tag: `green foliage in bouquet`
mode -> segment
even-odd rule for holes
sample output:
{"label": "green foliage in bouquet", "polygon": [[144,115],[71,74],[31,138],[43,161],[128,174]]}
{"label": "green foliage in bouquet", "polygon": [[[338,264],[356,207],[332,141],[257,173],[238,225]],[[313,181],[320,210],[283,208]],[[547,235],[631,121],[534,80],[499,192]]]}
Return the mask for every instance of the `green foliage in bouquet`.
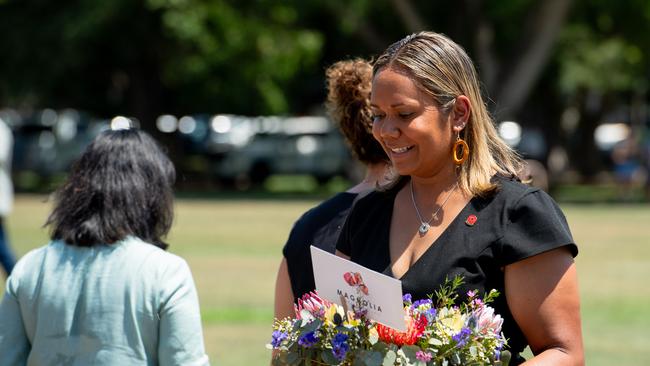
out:
{"label": "green foliage in bouquet", "polygon": [[320,298],[314,293],[307,294],[297,302],[295,319],[285,318],[274,322],[272,338],[268,348],[275,350],[274,365],[338,365],[361,366],[451,366],[462,365],[469,366],[484,365],[507,366],[511,354],[503,349],[508,345],[501,332],[502,320],[488,304],[499,295],[494,289],[479,299],[475,291],[469,291],[467,301],[456,306],[457,290],[464,280],[458,276],[451,280],[447,280],[431,298],[412,302],[410,294],[404,295],[404,307],[407,332],[401,332],[370,320],[366,316],[366,311],[362,305],[362,296],[358,296],[350,311]]}

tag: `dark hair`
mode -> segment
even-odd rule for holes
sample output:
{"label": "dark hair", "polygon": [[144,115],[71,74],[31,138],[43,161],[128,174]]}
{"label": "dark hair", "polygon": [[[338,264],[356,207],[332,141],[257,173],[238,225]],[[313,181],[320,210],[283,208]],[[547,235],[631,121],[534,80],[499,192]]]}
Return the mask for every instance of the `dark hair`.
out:
{"label": "dark hair", "polygon": [[175,171],[174,166],[153,138],[146,133],[136,129],[106,131],[97,136],[74,165],[65,183],[54,194],[54,207],[45,224],[50,227],[51,240],[62,240],[71,245],[90,246],[101,244],[112,244],[130,236],[134,236],[164,249],[169,246],[161,240],[169,232],[173,219],[173,193],[172,186],[175,180]]}
{"label": "dark hair", "polygon": [[369,62],[361,59],[339,61],[328,68],[326,72],[328,93],[327,100],[327,105],[330,115],[338,124],[341,131],[355,155],[360,161],[366,164],[374,164],[388,161],[388,157],[382,147],[374,138],[372,134],[372,122],[369,97],[371,89],[372,73],[372,67]]}

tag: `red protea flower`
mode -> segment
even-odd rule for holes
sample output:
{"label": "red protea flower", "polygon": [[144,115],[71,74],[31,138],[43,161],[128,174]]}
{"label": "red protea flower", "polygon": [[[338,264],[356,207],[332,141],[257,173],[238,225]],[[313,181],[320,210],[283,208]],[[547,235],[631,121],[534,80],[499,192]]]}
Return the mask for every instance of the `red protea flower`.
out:
{"label": "red protea flower", "polygon": [[427,324],[427,319],[423,314],[419,314],[414,317],[409,310],[405,318],[407,328],[406,332],[400,332],[394,329],[378,323],[376,327],[378,333],[379,339],[387,343],[395,344],[399,346],[415,344],[423,333]]}

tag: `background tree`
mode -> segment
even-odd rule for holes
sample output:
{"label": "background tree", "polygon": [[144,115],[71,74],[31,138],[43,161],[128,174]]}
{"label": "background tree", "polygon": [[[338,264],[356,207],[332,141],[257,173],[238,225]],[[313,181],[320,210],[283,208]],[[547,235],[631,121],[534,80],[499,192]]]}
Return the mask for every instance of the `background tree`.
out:
{"label": "background tree", "polygon": [[[337,60],[352,57],[371,57],[408,33],[426,29],[444,32],[464,46],[476,61],[496,120],[515,119],[527,127],[541,129],[550,145],[569,145],[588,156],[594,156],[593,130],[607,112],[619,105],[636,105],[629,113],[639,126],[646,120],[640,107],[647,104],[647,79],[650,74],[648,26],[650,22],[650,3],[643,0],[610,1],[604,0],[505,0],[501,1],[463,0],[452,2],[413,0],[351,0],[347,2],[287,0],[283,2],[264,0],[114,0],[107,2],[76,0],[60,3],[42,0],[0,0],[0,105],[24,108],[75,107],[105,118],[120,114],[138,117],[145,129],[153,130],[155,118],[161,114],[233,113],[247,115],[312,113],[324,100],[323,69]],[[582,159],[574,161],[584,176],[592,176],[599,168],[596,160]],[[577,127],[571,130],[561,123],[568,106],[578,110]]]}
{"label": "background tree", "polygon": [[648,120],[645,108],[647,103],[648,77],[650,73],[650,43],[643,30],[650,22],[650,4],[646,1],[633,1],[619,2],[599,1],[585,2],[580,3],[571,23],[564,29],[556,57],[559,70],[556,81],[565,106],[577,110],[577,123],[565,125],[564,131],[573,136],[572,144],[568,144],[570,154],[581,157],[573,162],[587,180],[593,178],[603,165],[594,141],[594,132],[599,123],[606,121],[608,115],[619,111],[616,122],[629,121],[637,133]]}

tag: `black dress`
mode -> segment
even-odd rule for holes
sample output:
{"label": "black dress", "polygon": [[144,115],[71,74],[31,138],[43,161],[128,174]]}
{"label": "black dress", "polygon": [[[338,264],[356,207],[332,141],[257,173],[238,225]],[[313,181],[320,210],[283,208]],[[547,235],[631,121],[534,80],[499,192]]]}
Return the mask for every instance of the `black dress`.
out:
{"label": "black dress", "polygon": [[295,222],[288,239],[283,249],[283,254],[286,259],[293,293],[295,299],[315,289],[310,248],[311,244],[330,253],[335,253],[337,240],[343,225],[353,203],[358,194],[354,193],[341,192],[306,212]]}
{"label": "black dress", "polygon": [[[558,247],[567,246],[575,258],[578,251],[571,234],[565,217],[553,199],[541,190],[529,187],[511,179],[494,177],[499,189],[488,198],[473,197],[439,237],[407,271],[401,278],[404,293],[411,293],[413,300],[423,299],[437,290],[447,277],[463,276],[465,281],[458,294],[462,300],[466,297],[467,291],[477,289],[481,294],[492,289],[498,290],[501,294],[492,305],[504,320],[503,329],[513,355],[512,364],[518,364],[524,361],[518,354],[528,345],[524,335],[514,320],[506,302],[503,267],[515,262]],[[394,202],[397,192],[409,181],[405,178],[401,184],[385,192],[374,192],[359,200],[350,213],[337,243],[337,249],[350,257],[352,261],[379,272],[392,276],[389,242],[389,235]],[[471,226],[468,219],[470,215],[476,215],[476,220]]]}

